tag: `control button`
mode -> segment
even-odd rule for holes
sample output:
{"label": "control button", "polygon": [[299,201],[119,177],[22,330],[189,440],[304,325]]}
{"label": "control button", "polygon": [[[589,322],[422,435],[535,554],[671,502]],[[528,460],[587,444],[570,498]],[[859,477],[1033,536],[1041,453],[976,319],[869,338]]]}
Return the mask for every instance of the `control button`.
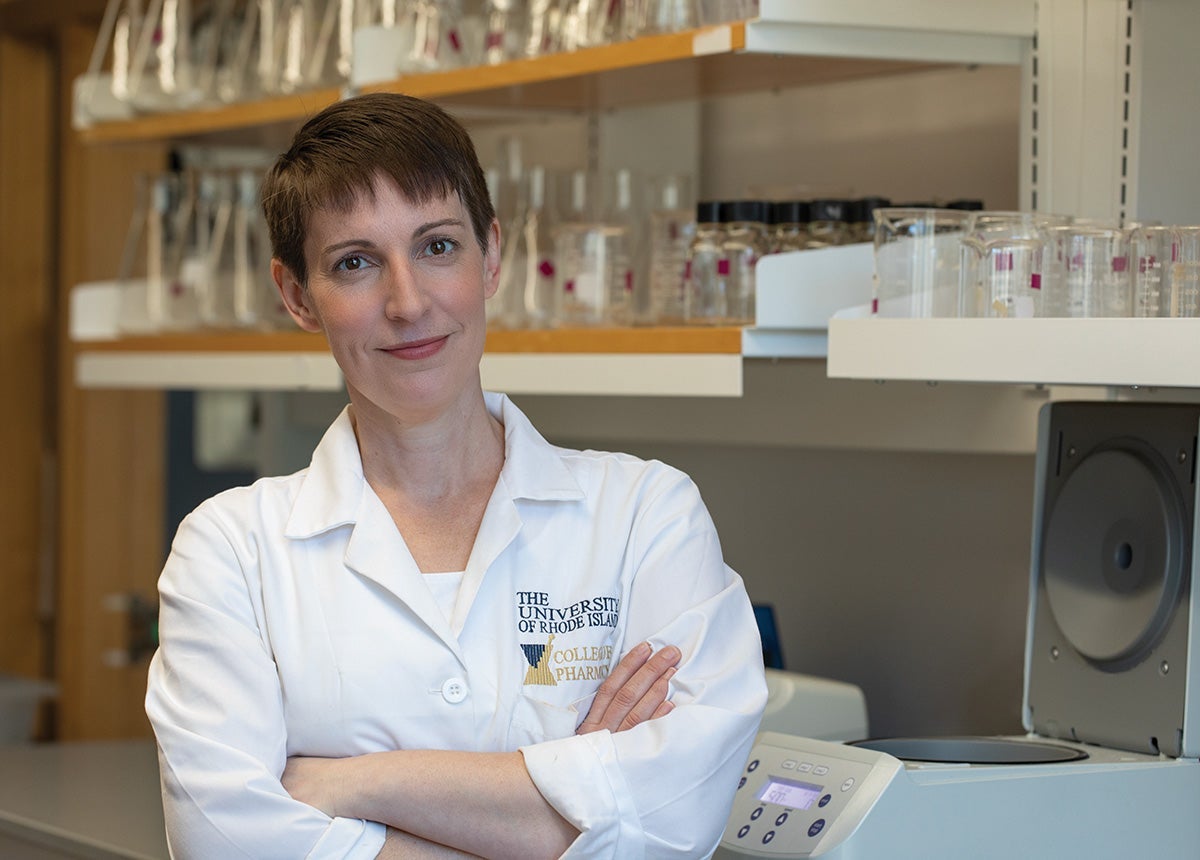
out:
{"label": "control button", "polygon": [[823,829],[826,823],[825,819],[816,819],[808,830],[808,834],[811,838],[817,836]]}
{"label": "control button", "polygon": [[757,820],[763,814],[764,808],[760,806],[753,811],[750,816],[752,821]]}
{"label": "control button", "polygon": [[737,834],[737,838],[743,838],[749,833],[750,829],[750,825],[743,825],[739,830]]}
{"label": "control button", "polygon": [[738,786],[739,791],[746,783],[746,777],[743,776],[739,781]]}
{"label": "control button", "polygon": [[817,805],[822,808],[828,805],[831,801],[831,795],[827,794],[822,796]]}
{"label": "control button", "polygon": [[813,767],[812,763],[805,762],[798,765],[797,770],[803,772],[807,772],[812,771]]}
{"label": "control button", "polygon": [[775,831],[772,830],[767,832],[762,838],[762,844],[768,844],[773,840],[775,836]]}
{"label": "control button", "polygon": [[777,817],[775,822],[776,826],[782,826],[788,819],[788,813],[785,811]]}
{"label": "control button", "polygon": [[441,688],[441,693],[445,701],[452,704],[456,704],[465,700],[468,694],[468,688],[465,680],[458,677],[448,679],[444,682]]}
{"label": "control button", "polygon": [[747,767],[747,772],[754,772],[758,767],[760,762],[757,759],[750,762]]}
{"label": "control button", "polygon": [[841,791],[845,792],[851,789],[855,784],[855,779],[851,777],[845,780],[841,785]]}
{"label": "control button", "polygon": [[822,765],[817,765],[813,771],[814,775],[818,775],[818,776],[827,774],[829,771],[829,767]]}
{"label": "control button", "polygon": [[795,769],[797,762],[794,760],[784,760],[781,765],[783,769]]}

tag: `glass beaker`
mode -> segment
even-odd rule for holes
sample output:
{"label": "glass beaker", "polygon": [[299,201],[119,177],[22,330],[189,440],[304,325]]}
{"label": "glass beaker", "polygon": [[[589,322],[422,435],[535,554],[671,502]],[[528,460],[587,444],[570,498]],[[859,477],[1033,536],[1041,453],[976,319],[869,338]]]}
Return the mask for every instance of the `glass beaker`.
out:
{"label": "glass beaker", "polygon": [[526,57],[539,57],[561,50],[562,0],[529,0],[526,4],[526,17],[521,54]]}
{"label": "glass beaker", "polygon": [[1133,315],[1137,317],[1164,317],[1173,315],[1173,297],[1170,282],[1171,262],[1178,252],[1175,233],[1172,228],[1160,226],[1141,226],[1130,232],[1130,263],[1133,281]]}
{"label": "glass beaker", "polygon": [[1122,228],[1096,223],[1074,222],[1070,225],[1050,228],[1049,250],[1044,261],[1045,275],[1043,285],[1046,290],[1044,301],[1049,307],[1047,315],[1071,317],[1117,317],[1130,316],[1133,309],[1132,280],[1130,276],[1128,237]]}
{"label": "glass beaker", "polygon": [[226,172],[209,171],[201,174],[196,216],[198,224],[203,223],[208,234],[204,275],[199,284],[198,296],[201,321],[207,326],[230,327],[236,324],[234,293],[234,222],[233,215],[236,199],[233,175]]}
{"label": "glass beaker", "polygon": [[1200,226],[1177,226],[1172,228],[1175,252],[1171,259],[1169,268],[1170,302],[1170,315],[1176,317],[1193,317],[1200,316]]}
{"label": "glass beaker", "polygon": [[697,5],[695,0],[625,0],[624,12],[622,22],[624,37],[631,39],[646,35],[675,32],[697,27]]}
{"label": "glass beaker", "polygon": [[552,236],[553,219],[548,190],[549,178],[544,167],[534,165],[523,174],[517,208],[502,231],[502,249],[500,287],[491,301],[494,307],[489,316],[489,323],[502,328],[543,328],[551,325],[554,318],[555,265]]}
{"label": "glass beaker", "polygon": [[695,231],[695,208],[691,198],[691,177],[684,173],[657,176],[652,183],[652,201],[649,219],[649,291],[650,295],[649,322],[663,324],[681,324],[685,317],[684,290],[688,253]]}
{"label": "glass beaker", "polygon": [[1043,316],[1043,259],[1049,236],[1035,214],[1022,212],[972,211],[961,246],[959,316],[976,317],[1028,318]]}
{"label": "glass beaker", "polygon": [[520,56],[524,46],[525,19],[525,5],[513,0],[486,0],[484,10],[484,32],[482,50],[482,62],[488,64],[497,64]]}
{"label": "glass beaker", "polygon": [[600,191],[601,177],[586,171],[575,171],[570,176],[562,219],[554,229],[554,258],[556,285],[556,318],[561,325],[583,325],[626,324],[630,317],[632,286],[632,274],[628,227],[623,224],[607,223],[604,219],[604,195]]}
{"label": "glass beaker", "polygon": [[875,270],[873,312],[879,317],[953,317],[959,314],[960,246],[970,214],[966,211],[931,208],[885,208],[875,209],[876,233],[874,244]]}

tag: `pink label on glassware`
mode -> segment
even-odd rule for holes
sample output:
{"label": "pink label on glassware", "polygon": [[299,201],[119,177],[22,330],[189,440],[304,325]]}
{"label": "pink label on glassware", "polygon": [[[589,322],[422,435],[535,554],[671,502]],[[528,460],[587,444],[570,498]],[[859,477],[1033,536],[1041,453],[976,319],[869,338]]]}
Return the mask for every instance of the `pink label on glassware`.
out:
{"label": "pink label on glassware", "polygon": [[995,255],[995,271],[1012,271],[1014,267],[1013,253],[1010,251]]}
{"label": "pink label on glassware", "polygon": [[1036,290],[1041,290],[1041,277],[1040,273],[1031,273],[1030,288]]}
{"label": "pink label on glassware", "polygon": [[872,299],[871,306],[871,310],[872,314],[878,314],[878,307],[879,301],[877,297]]}
{"label": "pink label on glassware", "polygon": [[1112,271],[1117,272],[1125,272],[1128,267],[1128,258],[1124,256],[1119,257],[1114,257],[1112,260]]}
{"label": "pink label on glassware", "polygon": [[726,258],[722,258],[717,261],[717,274],[723,276],[728,276],[730,273],[730,261]]}
{"label": "pink label on glassware", "polygon": [[690,280],[692,271],[691,266],[691,260],[685,261],[684,270],[683,274],[684,280]]}
{"label": "pink label on glassware", "polygon": [[456,52],[461,52],[461,41],[457,30],[452,29],[448,31],[448,39],[452,48]]}
{"label": "pink label on glassware", "polygon": [[1155,257],[1151,255],[1149,256],[1144,256],[1139,258],[1138,270],[1139,274],[1145,274],[1147,271],[1155,266]]}
{"label": "pink label on glassware", "polygon": [[567,280],[564,285],[564,290],[569,293],[573,293],[575,285],[573,280]]}
{"label": "pink label on glassware", "polygon": [[630,270],[626,270],[624,277],[624,288],[626,292],[633,292],[634,282],[633,272]]}
{"label": "pink label on glassware", "polygon": [[539,273],[544,277],[550,278],[554,276],[555,272],[555,269],[552,262],[547,259],[543,259],[538,266]]}
{"label": "pink label on glassware", "polygon": [[491,49],[502,47],[503,34],[498,31],[492,31],[487,34],[485,40],[485,48],[490,50]]}

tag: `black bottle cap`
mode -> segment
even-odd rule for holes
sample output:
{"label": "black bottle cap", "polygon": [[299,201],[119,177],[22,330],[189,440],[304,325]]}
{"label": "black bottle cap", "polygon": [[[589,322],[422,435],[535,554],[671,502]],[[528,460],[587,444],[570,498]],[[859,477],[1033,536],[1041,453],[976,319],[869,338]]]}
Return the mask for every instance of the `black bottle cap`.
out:
{"label": "black bottle cap", "polygon": [[818,199],[812,201],[810,205],[810,217],[812,221],[846,221],[847,219],[850,201],[843,199]]}
{"label": "black bottle cap", "polygon": [[763,201],[757,200],[735,200],[733,201],[725,201],[720,204],[720,221],[725,223],[740,222],[765,222],[765,207]]}
{"label": "black bottle cap", "polygon": [[942,208],[969,211],[980,211],[984,210],[984,201],[976,199],[961,199],[950,201]]}
{"label": "black bottle cap", "polygon": [[720,201],[700,201],[697,205],[697,223],[717,223],[720,219]]}
{"label": "black bottle cap", "polygon": [[892,202],[886,198],[875,196],[870,196],[850,201],[848,220],[852,223],[868,223],[873,221],[873,214],[876,209],[890,207]]}
{"label": "black bottle cap", "polygon": [[806,201],[788,200],[790,201],[774,201],[769,204],[768,215],[768,224],[801,224],[808,223],[810,219],[810,204]]}

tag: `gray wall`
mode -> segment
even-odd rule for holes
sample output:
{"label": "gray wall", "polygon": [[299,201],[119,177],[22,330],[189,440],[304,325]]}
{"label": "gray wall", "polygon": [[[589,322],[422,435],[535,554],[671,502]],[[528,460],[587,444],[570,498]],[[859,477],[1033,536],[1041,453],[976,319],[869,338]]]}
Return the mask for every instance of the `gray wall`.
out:
{"label": "gray wall", "polygon": [[[787,669],[853,682],[865,691],[873,735],[1019,732],[1034,459],[1030,457],[817,450],[732,446],[647,443],[621,446],[635,454],[661,459],[688,472],[699,486],[719,530],[727,562],[744,577],[752,600],[775,605]],[[571,443],[603,447],[602,440],[567,440]]]}

